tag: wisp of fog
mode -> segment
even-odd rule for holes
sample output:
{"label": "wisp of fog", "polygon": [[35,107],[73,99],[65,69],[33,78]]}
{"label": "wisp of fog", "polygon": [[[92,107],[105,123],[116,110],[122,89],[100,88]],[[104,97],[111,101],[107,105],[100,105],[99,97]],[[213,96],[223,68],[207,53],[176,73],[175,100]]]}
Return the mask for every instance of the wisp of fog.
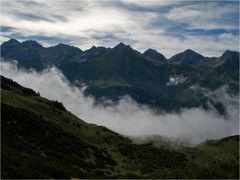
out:
{"label": "wisp of fog", "polygon": [[208,139],[215,139],[237,134],[239,133],[239,104],[238,97],[232,97],[227,94],[223,88],[209,95],[219,99],[225,106],[228,114],[227,118],[218,114],[215,110],[205,110],[201,107],[195,108],[182,109],[180,113],[167,113],[157,114],[148,107],[140,105],[130,98],[128,97],[123,97],[118,104],[110,106],[96,105],[93,98],[83,96],[83,88],[78,88],[71,85],[57,68],[48,68],[41,72],[37,72],[33,70],[26,70],[18,68],[16,63],[11,63],[3,61],[1,63],[1,75],[12,79],[22,85],[31,88],[36,91],[40,92],[41,96],[45,97],[52,100],[57,100],[63,103],[67,109],[80,118],[89,123],[93,123],[107,127],[112,130],[124,135],[131,136],[145,136],[158,135],[181,141],[191,145],[196,145]]}

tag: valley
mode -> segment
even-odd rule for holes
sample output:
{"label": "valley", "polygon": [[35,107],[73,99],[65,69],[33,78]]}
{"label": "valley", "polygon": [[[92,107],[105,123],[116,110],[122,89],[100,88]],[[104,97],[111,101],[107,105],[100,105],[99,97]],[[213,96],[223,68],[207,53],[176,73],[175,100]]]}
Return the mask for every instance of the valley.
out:
{"label": "valley", "polygon": [[1,84],[2,134],[1,139],[2,157],[1,161],[2,165],[2,178],[91,178],[236,178],[240,175],[238,174],[239,160],[239,135],[224,138],[219,140],[209,141],[192,148],[181,146],[168,146],[169,142],[162,140],[142,142],[137,143],[127,137],[118,134],[104,127],[86,123],[72,114],[60,102],[47,100],[31,89],[23,87],[10,79],[1,76]]}

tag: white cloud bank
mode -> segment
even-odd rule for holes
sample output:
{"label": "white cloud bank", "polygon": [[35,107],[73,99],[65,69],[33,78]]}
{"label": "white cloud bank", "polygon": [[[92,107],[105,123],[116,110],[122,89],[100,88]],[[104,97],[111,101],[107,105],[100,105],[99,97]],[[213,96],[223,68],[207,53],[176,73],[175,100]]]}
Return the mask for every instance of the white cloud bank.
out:
{"label": "white cloud bank", "polygon": [[82,90],[74,87],[71,87],[62,74],[55,68],[47,69],[41,73],[38,73],[34,71],[27,71],[18,69],[15,64],[3,62],[1,64],[1,74],[14,80],[24,86],[29,87],[37,91],[39,91],[42,96],[52,100],[62,101],[66,108],[79,117],[87,122],[105,126],[119,133],[132,136],[159,135],[182,141],[190,144],[195,145],[204,141],[207,139],[213,139],[238,134],[239,132],[239,124],[238,97],[230,97],[223,91],[219,91],[213,95],[223,102],[227,109],[228,115],[227,119],[226,119],[218,114],[213,110],[207,111],[201,108],[196,108],[184,109],[179,113],[172,113],[156,114],[147,107],[141,106],[129,98],[123,98],[118,104],[111,107],[104,107],[100,105],[94,105],[94,100],[91,98],[84,97]]}

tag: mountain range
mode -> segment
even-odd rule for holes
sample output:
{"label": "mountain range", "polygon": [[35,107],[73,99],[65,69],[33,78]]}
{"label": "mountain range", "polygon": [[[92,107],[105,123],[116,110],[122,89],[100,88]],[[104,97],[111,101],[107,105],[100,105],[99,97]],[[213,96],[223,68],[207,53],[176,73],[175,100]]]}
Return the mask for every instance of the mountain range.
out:
{"label": "mountain range", "polygon": [[[55,46],[48,47],[44,47],[36,41],[30,40],[20,42],[15,39],[11,39],[1,44],[1,49],[2,53],[1,56],[5,58],[15,59],[19,61],[20,64],[29,68],[35,68],[39,70],[44,67],[49,65],[53,65],[58,66],[70,62],[83,62],[97,58],[112,50],[113,48],[97,47],[93,46],[89,49],[84,51],[76,47],[60,43]],[[157,51],[150,48],[142,54],[136,50],[134,50],[136,54],[143,57],[146,60],[157,66],[165,64],[179,64],[196,68],[201,67],[212,67],[217,66],[225,61],[224,54],[220,57],[213,57],[211,58],[202,56],[202,55],[197,53],[190,49],[188,49],[175,55],[168,59],[163,55]],[[120,42],[116,47],[120,46],[124,46],[131,47]],[[237,53],[235,52],[227,51],[224,53]]]}
{"label": "mountain range", "polygon": [[51,47],[44,47],[35,41],[29,40],[21,43],[14,39],[11,39],[1,44],[1,60],[8,61],[16,60],[19,66],[27,69],[32,68],[39,71],[50,66],[56,66],[72,84],[79,86],[83,84],[87,87],[84,92],[87,97],[89,95],[95,97],[97,103],[101,103],[104,99],[109,99],[117,103],[123,96],[129,96],[139,103],[149,105],[157,110],[172,111],[177,111],[182,108],[191,107],[197,107],[201,106],[207,109],[213,106],[221,113],[224,114],[224,108],[221,102],[216,102],[205,95],[205,91],[214,91],[223,86],[229,87],[229,93],[238,94],[239,88],[239,52],[231,51],[226,51],[219,57],[205,57],[189,49],[185,51],[175,55],[169,59],[155,50],[151,49],[146,50],[143,54],[132,48],[128,45],[121,43],[112,48],[98,47],[94,46],[88,50],[83,51],[76,47],[63,44],[59,44]]}

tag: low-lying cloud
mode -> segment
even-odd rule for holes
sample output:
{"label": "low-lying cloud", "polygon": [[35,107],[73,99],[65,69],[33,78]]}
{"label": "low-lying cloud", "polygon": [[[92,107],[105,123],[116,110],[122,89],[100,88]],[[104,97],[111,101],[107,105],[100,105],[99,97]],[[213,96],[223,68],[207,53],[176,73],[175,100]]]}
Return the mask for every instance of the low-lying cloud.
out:
{"label": "low-lying cloud", "polygon": [[224,117],[218,114],[214,109],[207,111],[200,107],[196,108],[182,109],[180,113],[167,113],[157,114],[152,111],[149,107],[143,106],[137,103],[129,97],[123,97],[118,104],[111,106],[105,107],[102,105],[96,105],[93,98],[83,96],[83,90],[72,86],[70,84],[59,70],[55,68],[49,68],[40,73],[32,70],[28,71],[17,68],[15,63],[1,62],[1,74],[9,78],[10,78],[24,86],[31,88],[39,92],[42,96],[52,100],[62,101],[65,107],[80,118],[87,122],[105,126],[121,134],[131,136],[159,135],[163,136],[193,145],[200,143],[208,139],[214,139],[232,135],[239,134],[239,104],[238,97],[232,97],[228,95],[224,89],[220,89],[216,93],[210,94],[213,97],[224,104],[227,110],[228,116]]}

